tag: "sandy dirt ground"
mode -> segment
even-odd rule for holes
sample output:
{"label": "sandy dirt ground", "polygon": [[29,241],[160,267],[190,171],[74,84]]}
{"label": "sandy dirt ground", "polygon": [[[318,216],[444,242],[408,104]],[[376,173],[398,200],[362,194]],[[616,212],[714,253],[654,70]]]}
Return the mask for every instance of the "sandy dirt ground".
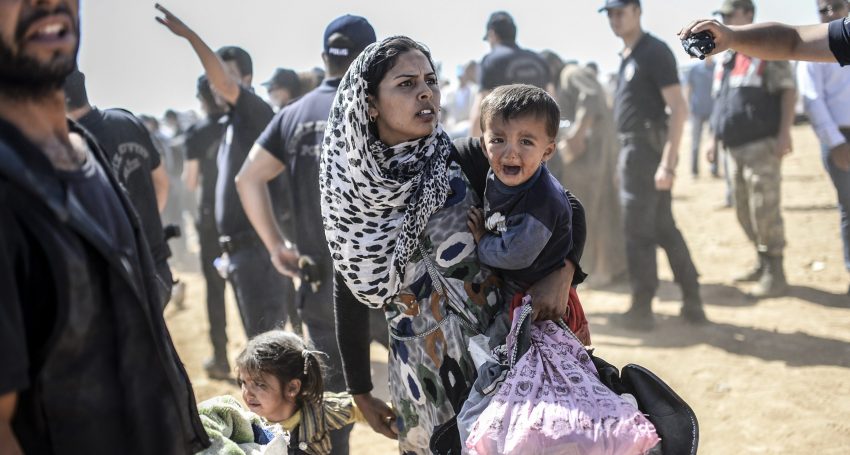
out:
{"label": "sandy dirt ground", "polygon": [[[747,286],[732,284],[732,276],[753,264],[755,255],[736,220],[732,209],[723,208],[724,181],[709,177],[703,164],[703,176],[694,180],[689,174],[688,144],[683,145],[678,181],[674,190],[674,213],[700,272],[707,315],[712,323],[701,327],[686,326],[678,317],[680,298],[664,254],[659,252],[660,275],[663,282],[653,308],[660,317],[656,329],[649,334],[630,332],[609,326],[609,316],[627,309],[629,289],[625,284],[596,289],[579,288],[591,326],[596,353],[617,366],[633,362],[648,367],[668,382],[694,409],[700,422],[700,454],[850,454],[850,298],[846,294],[850,280],[844,268],[835,191],[821,164],[818,142],[807,124],[794,128],[795,152],[783,162],[783,212],[788,243],[785,264],[791,290],[787,297],[758,301],[746,297]],[[201,362],[210,355],[202,277],[194,270],[178,274],[188,284],[185,309],[167,308],[166,316],[175,344],[189,372],[199,401],[220,394],[240,395],[235,384],[206,378]],[[351,440],[352,454],[397,454],[394,442],[372,432],[366,425],[357,425]],[[228,292],[229,353],[232,360],[244,346],[245,340],[232,295]],[[386,397],[386,350],[374,344],[372,351],[375,394]]]}

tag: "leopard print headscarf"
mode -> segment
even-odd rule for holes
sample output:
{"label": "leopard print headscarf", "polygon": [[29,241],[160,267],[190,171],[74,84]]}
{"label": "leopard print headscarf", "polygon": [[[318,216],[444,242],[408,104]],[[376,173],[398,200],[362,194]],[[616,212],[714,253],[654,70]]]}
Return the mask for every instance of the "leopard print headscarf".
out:
{"label": "leopard print headscarf", "polygon": [[373,135],[369,123],[365,74],[378,50],[392,37],[368,46],[352,64],[340,84],[325,132],[320,165],[321,204],[324,228],[335,268],[358,300],[371,307],[380,308],[399,293],[406,266],[417,250],[418,241],[432,214],[441,208],[446,200],[449,188],[446,166],[452,143],[439,124],[429,136],[389,147]]}

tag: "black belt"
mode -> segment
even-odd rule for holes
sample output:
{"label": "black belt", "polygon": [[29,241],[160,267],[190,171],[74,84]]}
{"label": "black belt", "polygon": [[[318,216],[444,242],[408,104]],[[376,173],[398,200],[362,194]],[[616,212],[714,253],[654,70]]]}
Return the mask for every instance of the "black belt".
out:
{"label": "black belt", "polygon": [[263,247],[263,243],[255,232],[250,231],[243,232],[231,235],[223,235],[219,237],[219,243],[223,251],[229,254],[232,254],[240,250],[245,249],[259,247]]}
{"label": "black belt", "polygon": [[618,134],[618,139],[622,145],[631,144],[636,142],[643,143],[650,145],[651,147],[661,149],[667,141],[667,134],[668,132],[666,126],[656,126],[656,128],[636,130],[638,131],[620,132]]}

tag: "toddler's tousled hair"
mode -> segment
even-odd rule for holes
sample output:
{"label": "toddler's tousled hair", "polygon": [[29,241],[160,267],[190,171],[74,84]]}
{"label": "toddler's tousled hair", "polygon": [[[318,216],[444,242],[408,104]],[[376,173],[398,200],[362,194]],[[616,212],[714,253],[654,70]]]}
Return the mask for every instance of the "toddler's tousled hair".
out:
{"label": "toddler's tousled hair", "polygon": [[482,132],[485,131],[486,122],[498,117],[506,121],[521,117],[530,116],[544,120],[547,133],[553,141],[558,133],[560,121],[560,110],[555,100],[545,91],[535,86],[524,84],[513,84],[498,87],[485,97],[481,105],[480,125]]}

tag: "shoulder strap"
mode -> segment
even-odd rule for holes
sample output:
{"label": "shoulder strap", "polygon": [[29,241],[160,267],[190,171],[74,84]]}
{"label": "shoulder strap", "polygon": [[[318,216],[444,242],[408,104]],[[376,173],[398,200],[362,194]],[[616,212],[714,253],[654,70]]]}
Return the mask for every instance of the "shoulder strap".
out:
{"label": "shoulder strap", "polygon": [[487,172],[489,171],[489,163],[481,146],[479,138],[469,137],[465,138],[460,138],[453,141],[454,149],[451,156],[460,164],[462,170],[480,199],[483,199],[486,185]]}

